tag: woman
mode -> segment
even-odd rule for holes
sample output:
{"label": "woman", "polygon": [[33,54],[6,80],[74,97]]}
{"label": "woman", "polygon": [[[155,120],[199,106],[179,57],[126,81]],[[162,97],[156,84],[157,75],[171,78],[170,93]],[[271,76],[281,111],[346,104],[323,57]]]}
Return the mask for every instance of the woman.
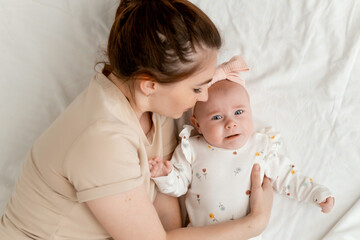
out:
{"label": "woman", "polygon": [[66,110],[39,138],[34,144],[24,164],[13,194],[6,208],[0,224],[0,239],[7,239],[209,239],[246,239],[257,235],[263,231],[269,219],[272,203],[272,190],[267,178],[261,187],[258,168],[253,170],[252,179],[251,212],[244,218],[212,226],[197,228],[180,228],[180,213],[177,199],[157,193],[153,183],[150,179],[147,161],[149,157],[160,156],[168,160],[176,145],[173,118],[178,118],[187,110],[193,107],[196,101],[207,101],[207,84],[211,79],[215,69],[217,54],[221,41],[218,31],[212,22],[199,8],[184,0],[167,1],[163,0],[148,1],[122,1],[117,11],[115,20],[110,33],[107,50],[109,61],[105,66],[103,72],[96,75],[86,90],[78,96]]}

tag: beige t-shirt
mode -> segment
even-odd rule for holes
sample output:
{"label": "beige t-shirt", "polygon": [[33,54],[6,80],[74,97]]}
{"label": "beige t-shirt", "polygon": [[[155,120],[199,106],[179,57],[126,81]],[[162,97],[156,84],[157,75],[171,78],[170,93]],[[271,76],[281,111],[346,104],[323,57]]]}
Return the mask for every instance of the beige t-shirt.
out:
{"label": "beige t-shirt", "polygon": [[171,153],[176,146],[174,120],[152,113],[153,127],[146,137],[136,116],[127,100],[120,90],[102,73],[98,73],[91,82],[88,88],[77,97],[74,101],[40,137],[34,144],[25,161],[15,189],[2,217],[0,224],[0,239],[111,239],[89,210],[84,202],[130,190],[144,183],[153,202],[156,194],[154,184],[150,179],[147,158],[157,156],[165,156]]}

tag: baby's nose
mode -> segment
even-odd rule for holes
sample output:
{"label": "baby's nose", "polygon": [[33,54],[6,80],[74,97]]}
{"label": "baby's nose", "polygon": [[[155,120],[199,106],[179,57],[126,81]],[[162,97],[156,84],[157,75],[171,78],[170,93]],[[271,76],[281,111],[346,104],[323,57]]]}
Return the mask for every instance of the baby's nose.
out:
{"label": "baby's nose", "polygon": [[226,129],[229,129],[237,127],[237,123],[233,120],[232,119],[228,121],[227,122],[225,126]]}

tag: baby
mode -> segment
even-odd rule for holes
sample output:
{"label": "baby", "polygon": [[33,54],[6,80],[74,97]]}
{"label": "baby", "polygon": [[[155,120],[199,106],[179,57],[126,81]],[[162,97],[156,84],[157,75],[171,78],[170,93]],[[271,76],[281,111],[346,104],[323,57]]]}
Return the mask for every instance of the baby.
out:
{"label": "baby", "polygon": [[253,164],[258,163],[261,167],[261,176],[265,175],[271,179],[274,190],[291,198],[319,205],[324,213],[330,212],[334,204],[334,198],[327,188],[316,183],[311,178],[300,175],[298,169],[285,157],[279,153],[282,142],[279,134],[273,128],[265,128],[253,133],[253,122],[249,94],[245,87],[245,83],[240,77],[240,72],[248,70],[246,64],[240,56],[235,56],[228,62],[224,63],[217,68],[209,90],[209,97],[207,102],[198,102],[194,108],[191,121],[200,135],[189,137],[193,127],[186,125],[180,134],[181,142],[174,152],[171,161],[163,161],[158,157],[149,160],[150,171],[153,179],[161,192],[174,196],[180,196],[186,194],[185,203],[190,221],[189,226],[202,226],[243,217],[248,213],[250,189],[250,175]]}

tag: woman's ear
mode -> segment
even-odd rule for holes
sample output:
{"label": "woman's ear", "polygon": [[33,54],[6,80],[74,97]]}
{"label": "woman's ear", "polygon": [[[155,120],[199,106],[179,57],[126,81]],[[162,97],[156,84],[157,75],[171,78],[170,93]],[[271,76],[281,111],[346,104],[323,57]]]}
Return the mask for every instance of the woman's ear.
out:
{"label": "woman's ear", "polygon": [[144,95],[149,96],[155,91],[156,84],[154,80],[150,76],[144,75],[143,75],[139,77],[139,82],[140,80],[139,86],[141,91]]}
{"label": "woman's ear", "polygon": [[196,129],[199,134],[203,134],[202,133],[200,129],[200,126],[195,116],[193,114],[190,119],[191,122]]}

